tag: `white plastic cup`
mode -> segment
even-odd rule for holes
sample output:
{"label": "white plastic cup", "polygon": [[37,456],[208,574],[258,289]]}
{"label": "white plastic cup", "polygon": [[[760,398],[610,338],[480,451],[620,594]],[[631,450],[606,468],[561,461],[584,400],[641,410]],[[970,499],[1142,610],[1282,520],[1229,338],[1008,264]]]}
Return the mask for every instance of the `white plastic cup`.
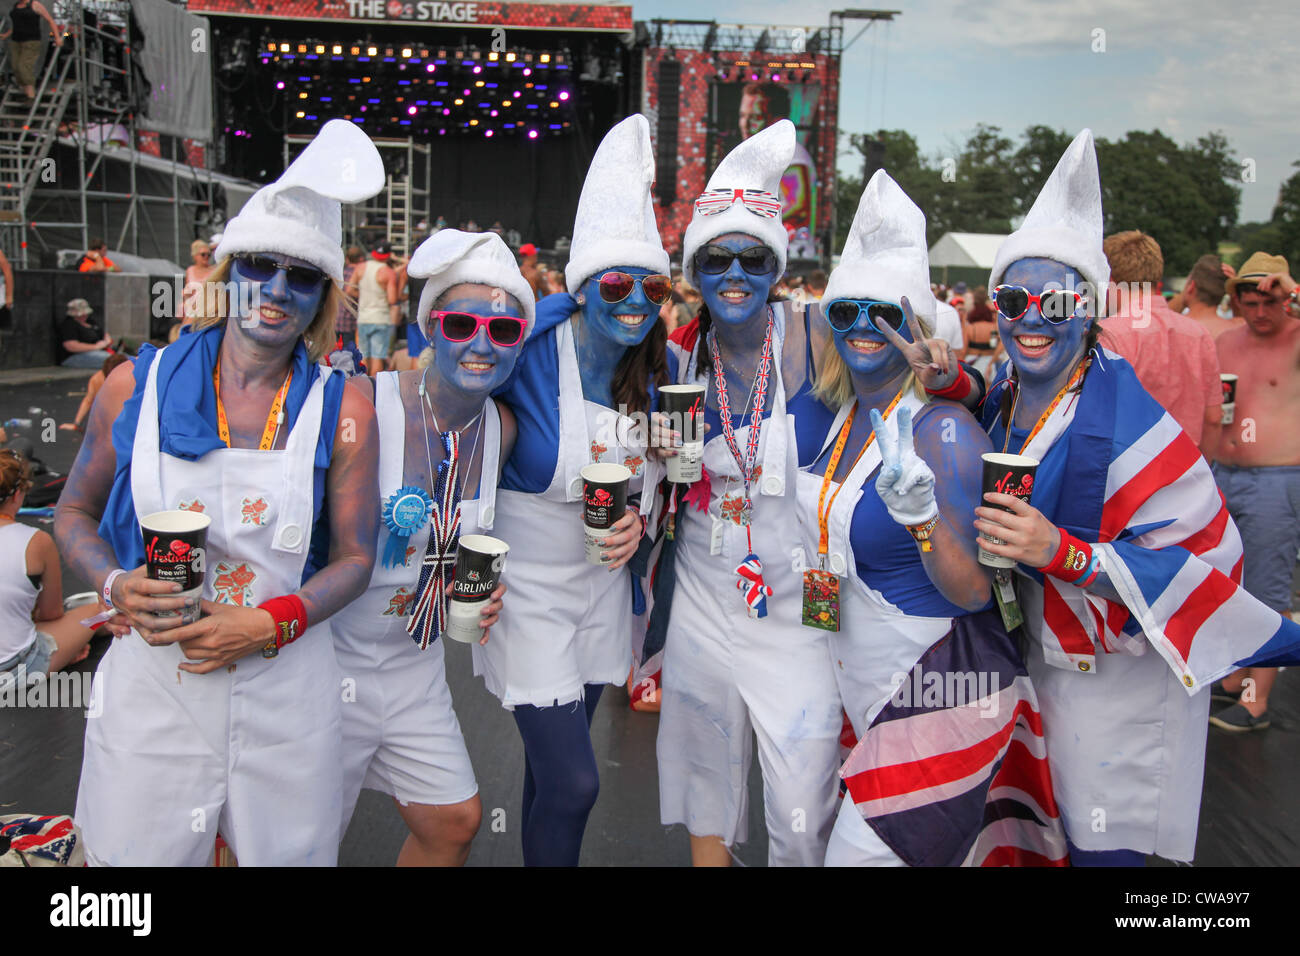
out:
{"label": "white plastic cup", "polygon": [[509,547],[505,541],[485,535],[462,535],[459,540],[456,566],[451,593],[447,604],[448,618],[445,633],[447,637],[462,643],[474,644],[481,640],[484,632],[480,625],[483,610],[490,601],[492,592],[496,590],[505,565]]}

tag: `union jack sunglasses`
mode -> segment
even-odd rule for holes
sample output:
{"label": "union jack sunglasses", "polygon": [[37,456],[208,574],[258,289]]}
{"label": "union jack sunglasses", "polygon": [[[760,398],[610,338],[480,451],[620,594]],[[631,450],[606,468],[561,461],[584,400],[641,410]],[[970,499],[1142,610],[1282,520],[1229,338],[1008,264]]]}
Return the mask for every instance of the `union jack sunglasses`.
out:
{"label": "union jack sunglasses", "polygon": [[770,192],[758,189],[721,188],[707,190],[695,200],[695,211],[703,216],[719,214],[729,209],[737,202],[741,202],[747,210],[757,216],[767,219],[775,219],[780,216],[782,209],[781,198]]}

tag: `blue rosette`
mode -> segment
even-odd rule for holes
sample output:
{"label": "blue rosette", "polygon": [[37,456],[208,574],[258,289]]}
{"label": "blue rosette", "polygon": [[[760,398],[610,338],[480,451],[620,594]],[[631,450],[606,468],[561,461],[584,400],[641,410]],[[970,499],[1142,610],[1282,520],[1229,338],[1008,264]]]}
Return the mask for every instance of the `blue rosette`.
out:
{"label": "blue rosette", "polygon": [[429,522],[433,507],[433,500],[423,489],[413,486],[403,486],[396,491],[383,503],[381,516],[390,533],[382,559],[384,567],[391,568],[405,563],[407,549],[411,536]]}

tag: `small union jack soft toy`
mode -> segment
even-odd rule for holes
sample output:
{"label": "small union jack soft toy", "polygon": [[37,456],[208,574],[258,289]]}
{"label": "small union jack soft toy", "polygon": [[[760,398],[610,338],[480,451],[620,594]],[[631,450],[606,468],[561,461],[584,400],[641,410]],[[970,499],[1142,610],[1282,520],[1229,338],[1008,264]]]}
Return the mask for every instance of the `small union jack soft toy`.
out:
{"label": "small union jack soft toy", "polygon": [[744,593],[745,600],[749,607],[749,613],[751,617],[761,618],[766,616],[766,597],[771,596],[773,592],[764,582],[761,561],[752,552],[736,570],[741,579],[736,586]]}

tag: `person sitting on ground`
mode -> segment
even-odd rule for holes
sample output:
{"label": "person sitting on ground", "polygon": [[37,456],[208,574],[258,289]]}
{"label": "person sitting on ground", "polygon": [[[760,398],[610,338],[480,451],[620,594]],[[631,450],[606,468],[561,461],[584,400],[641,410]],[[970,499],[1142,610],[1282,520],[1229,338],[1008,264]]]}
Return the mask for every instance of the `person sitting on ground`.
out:
{"label": "person sitting on ground", "polygon": [[93,309],[84,298],[69,300],[66,317],[60,323],[58,333],[66,356],[61,363],[64,367],[98,369],[110,355],[111,337],[105,333],[101,325],[91,318]]}
{"label": "person sitting on ground", "polygon": [[55,542],[48,533],[16,521],[31,482],[29,462],[13,449],[0,449],[0,675],[13,675],[21,681],[27,675],[52,673],[85,658],[93,631],[78,622],[94,610],[81,606],[65,611],[62,592],[62,570]]}
{"label": "person sitting on ground", "polygon": [[107,244],[104,239],[96,237],[89,242],[87,251],[78,264],[78,272],[121,272],[120,268],[107,256]]}
{"label": "person sitting on ground", "polygon": [[105,360],[100,370],[94,373],[87,384],[87,392],[80,405],[73,422],[65,422],[58,426],[60,430],[68,430],[83,431],[96,395],[113,369],[119,365],[129,360],[128,356],[119,352],[111,355]]}

